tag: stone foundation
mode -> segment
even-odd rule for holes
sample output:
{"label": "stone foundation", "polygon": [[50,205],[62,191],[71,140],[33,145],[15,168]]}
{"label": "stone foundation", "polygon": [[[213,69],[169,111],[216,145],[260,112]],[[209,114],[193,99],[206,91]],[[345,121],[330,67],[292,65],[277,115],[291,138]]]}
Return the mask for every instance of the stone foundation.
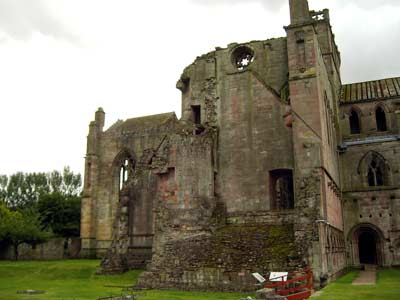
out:
{"label": "stone foundation", "polygon": [[272,270],[294,270],[300,262],[296,257],[296,247],[294,243],[293,227],[289,225],[274,226],[263,224],[243,224],[241,225],[230,225],[222,227],[214,232],[202,233],[179,240],[170,241],[165,244],[163,256],[157,265],[150,265],[149,270],[141,275],[138,281],[138,287],[157,288],[176,288],[190,290],[239,291],[254,291],[257,282],[250,273],[257,272],[265,274]]}

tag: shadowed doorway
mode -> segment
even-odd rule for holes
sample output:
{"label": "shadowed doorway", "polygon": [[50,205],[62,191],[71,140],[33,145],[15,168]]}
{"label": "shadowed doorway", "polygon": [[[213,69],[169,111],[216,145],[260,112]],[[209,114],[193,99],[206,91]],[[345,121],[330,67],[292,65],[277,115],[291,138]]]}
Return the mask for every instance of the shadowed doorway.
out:
{"label": "shadowed doorway", "polygon": [[378,262],[377,258],[376,239],[376,235],[370,230],[368,231],[365,231],[360,233],[358,241],[359,250],[359,254],[360,264],[371,264],[376,265]]}
{"label": "shadowed doorway", "polygon": [[376,226],[370,223],[362,223],[355,226],[350,230],[348,240],[350,242],[351,254],[351,263],[356,266],[370,264],[379,266],[383,266],[385,261],[383,245],[385,238],[381,230]]}

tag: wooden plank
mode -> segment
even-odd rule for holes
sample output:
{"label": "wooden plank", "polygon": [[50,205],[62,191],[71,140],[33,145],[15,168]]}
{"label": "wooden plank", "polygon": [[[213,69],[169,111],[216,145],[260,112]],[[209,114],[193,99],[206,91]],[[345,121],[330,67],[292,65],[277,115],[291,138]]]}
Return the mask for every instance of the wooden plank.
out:
{"label": "wooden plank", "polygon": [[385,80],[390,96],[392,97],[397,95],[396,89],[395,89],[393,81],[390,79],[386,79],[388,80]]}

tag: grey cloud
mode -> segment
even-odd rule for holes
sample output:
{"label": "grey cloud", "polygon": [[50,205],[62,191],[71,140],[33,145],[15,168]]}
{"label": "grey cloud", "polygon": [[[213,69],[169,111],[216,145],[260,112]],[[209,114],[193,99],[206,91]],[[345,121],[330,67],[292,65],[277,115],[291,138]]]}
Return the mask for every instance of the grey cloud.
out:
{"label": "grey cloud", "polygon": [[338,41],[339,47],[342,53],[342,61],[343,81],[346,82],[362,81],[378,79],[399,76],[400,62],[397,58],[400,51],[400,43],[398,43],[400,36],[400,21],[388,24],[378,31],[360,31],[359,27],[354,29],[350,32],[345,28],[341,28]]}
{"label": "grey cloud", "polygon": [[[257,3],[257,2],[261,4],[265,7],[269,9],[274,9],[272,10],[278,9],[289,2],[289,0],[189,0],[197,4],[212,5],[226,5],[231,4],[231,5],[243,3],[251,3],[249,2]],[[380,7],[385,6],[400,6],[400,0],[350,0],[352,1],[346,0],[337,0],[337,4],[340,6],[344,6],[354,4],[361,8],[366,9],[371,9]]]}
{"label": "grey cloud", "polygon": [[232,5],[239,4],[244,3],[242,4],[253,3],[258,3],[262,4],[265,8],[275,10],[279,9],[281,7],[289,1],[287,0],[189,0],[191,1],[198,4],[209,5]]}
{"label": "grey cloud", "polygon": [[0,0],[0,31],[2,31],[12,38],[24,40],[29,39],[34,32],[39,32],[45,35],[51,36],[55,38],[64,39],[77,44],[79,41],[78,37],[68,31],[66,27],[61,22],[51,15],[50,11],[46,8],[46,4],[41,0]]}

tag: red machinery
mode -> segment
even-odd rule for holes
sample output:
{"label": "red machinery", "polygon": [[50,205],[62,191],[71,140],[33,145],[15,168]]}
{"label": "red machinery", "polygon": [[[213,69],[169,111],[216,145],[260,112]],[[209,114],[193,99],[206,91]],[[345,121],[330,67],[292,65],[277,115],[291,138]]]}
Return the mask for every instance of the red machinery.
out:
{"label": "red machinery", "polygon": [[313,274],[311,269],[305,269],[290,273],[286,276],[282,276],[274,278],[270,278],[265,287],[271,289],[275,290],[276,295],[280,295],[285,297],[289,300],[300,300],[309,298],[311,296],[313,285]]}

